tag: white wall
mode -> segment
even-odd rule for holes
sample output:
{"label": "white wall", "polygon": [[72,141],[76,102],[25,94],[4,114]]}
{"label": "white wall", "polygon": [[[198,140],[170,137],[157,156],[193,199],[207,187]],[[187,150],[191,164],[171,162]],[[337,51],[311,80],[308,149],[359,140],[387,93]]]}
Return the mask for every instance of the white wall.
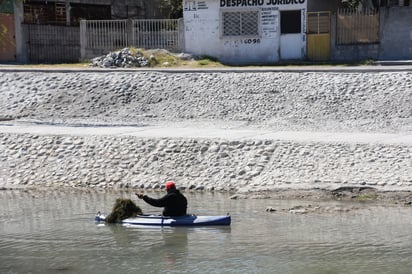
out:
{"label": "white wall", "polygon": [[[184,6],[185,48],[187,52],[198,55],[206,55],[215,57],[224,62],[230,63],[243,64],[253,63],[257,64],[262,63],[272,63],[277,62],[281,59],[300,59],[305,58],[306,52],[305,26],[306,0],[206,0],[202,1],[183,1]],[[256,37],[222,37],[221,34],[220,16],[222,11],[231,11],[233,10],[244,11],[251,10],[255,10],[259,11],[260,17],[259,23],[260,35]],[[292,35],[284,41],[283,36],[281,44],[280,25],[280,10],[303,10],[302,15],[302,33]],[[226,5],[229,1],[229,7]],[[294,4],[285,4],[290,2]]]}

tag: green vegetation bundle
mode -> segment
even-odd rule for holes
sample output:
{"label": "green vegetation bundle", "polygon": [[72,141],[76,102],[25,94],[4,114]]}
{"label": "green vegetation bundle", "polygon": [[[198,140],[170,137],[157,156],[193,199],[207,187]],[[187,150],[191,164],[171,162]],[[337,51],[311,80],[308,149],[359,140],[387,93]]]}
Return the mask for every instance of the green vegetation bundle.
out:
{"label": "green vegetation bundle", "polygon": [[108,223],[114,223],[119,222],[127,218],[132,217],[143,214],[141,208],[136,205],[132,200],[128,199],[117,198],[116,201],[111,213],[107,216],[106,221]]}

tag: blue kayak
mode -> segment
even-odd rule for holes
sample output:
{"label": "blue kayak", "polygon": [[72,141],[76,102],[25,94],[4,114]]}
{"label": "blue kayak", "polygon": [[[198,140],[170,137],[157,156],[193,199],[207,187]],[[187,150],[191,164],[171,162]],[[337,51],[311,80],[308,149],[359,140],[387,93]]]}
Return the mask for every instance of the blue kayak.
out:
{"label": "blue kayak", "polygon": [[[127,225],[146,226],[204,226],[229,226],[231,223],[231,215],[211,216],[204,216],[188,215],[175,217],[171,217],[156,215],[138,215],[138,216],[125,219],[121,221],[121,224]],[[95,217],[95,221],[99,223],[105,221],[106,216],[98,213]]]}

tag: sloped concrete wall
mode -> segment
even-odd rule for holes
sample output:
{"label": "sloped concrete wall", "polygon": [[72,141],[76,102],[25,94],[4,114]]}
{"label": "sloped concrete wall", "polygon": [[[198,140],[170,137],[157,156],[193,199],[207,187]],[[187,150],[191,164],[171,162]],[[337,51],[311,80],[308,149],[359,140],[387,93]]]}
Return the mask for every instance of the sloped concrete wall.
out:
{"label": "sloped concrete wall", "polygon": [[412,159],[412,147],[405,145],[332,143],[279,141],[271,140],[227,141],[219,139],[214,140],[200,139],[151,139],[128,136],[117,137],[105,136],[48,136],[25,134],[0,134],[0,186],[23,186],[109,188],[135,188],[158,189],[168,179],[175,179],[180,186],[187,189],[227,191],[244,190],[273,190],[279,188],[320,188],[325,189],[346,186],[370,186],[382,190],[410,190],[412,186],[412,175],[409,170]]}

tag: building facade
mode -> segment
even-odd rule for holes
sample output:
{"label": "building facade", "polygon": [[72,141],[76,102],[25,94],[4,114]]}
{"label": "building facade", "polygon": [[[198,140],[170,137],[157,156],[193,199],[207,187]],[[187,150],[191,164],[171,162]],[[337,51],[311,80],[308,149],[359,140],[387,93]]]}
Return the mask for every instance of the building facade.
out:
{"label": "building facade", "polygon": [[[213,57],[224,63],[237,65],[287,63],[296,61],[325,62],[356,62],[366,60],[412,60],[412,0],[362,0],[356,7],[345,0],[182,0],[183,12],[183,19],[179,19],[179,24],[170,31],[158,25],[154,27],[133,27],[133,20],[153,21],[170,18],[170,11],[162,0],[72,0],[41,1],[37,0],[2,0],[0,4],[0,62],[41,63],[77,62],[81,60],[80,21],[98,22],[99,31],[91,30],[91,35],[101,40],[116,40],[113,44],[113,50],[119,47],[136,46],[136,41],[130,38],[130,33],[149,41],[158,36],[160,30],[178,32],[179,42],[177,47],[174,40],[168,39],[166,45],[175,45],[172,49],[197,55]],[[128,22],[125,31],[108,31],[108,26],[117,24],[122,20]],[[155,45],[162,49],[162,42]],[[126,41],[120,45],[117,40]],[[138,45],[144,48],[148,43]],[[92,42],[89,50],[94,50]],[[106,47],[97,50],[110,50]]]}
{"label": "building facade", "polygon": [[184,0],[183,11],[184,21],[185,51],[192,54],[210,56],[229,64],[259,64],[286,63],[297,60],[331,62],[356,62],[366,60],[399,60],[412,59],[412,0],[366,0],[358,2],[354,2],[343,0],[290,0]]}
{"label": "building facade", "polygon": [[303,60],[306,55],[306,18],[307,0],[208,0],[198,1],[184,1],[183,11],[185,31],[185,50],[190,53],[200,55],[212,56],[226,63],[242,64],[255,63],[275,63],[281,60]]}

